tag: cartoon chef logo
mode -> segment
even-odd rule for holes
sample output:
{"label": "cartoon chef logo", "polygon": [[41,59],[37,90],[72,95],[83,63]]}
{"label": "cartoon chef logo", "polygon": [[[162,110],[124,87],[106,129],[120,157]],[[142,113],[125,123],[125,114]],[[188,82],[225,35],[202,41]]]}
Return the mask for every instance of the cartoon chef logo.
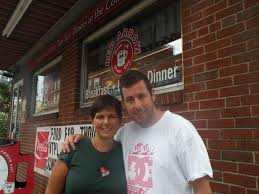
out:
{"label": "cartoon chef logo", "polygon": [[117,37],[117,39],[110,42],[108,46],[108,51],[107,49],[106,57],[105,66],[111,66],[113,72],[117,75],[121,75],[125,72],[130,69],[133,60],[134,54],[138,54],[141,53],[141,47],[140,42],[138,39],[138,35],[135,34],[133,29],[124,28],[123,30],[118,32]]}

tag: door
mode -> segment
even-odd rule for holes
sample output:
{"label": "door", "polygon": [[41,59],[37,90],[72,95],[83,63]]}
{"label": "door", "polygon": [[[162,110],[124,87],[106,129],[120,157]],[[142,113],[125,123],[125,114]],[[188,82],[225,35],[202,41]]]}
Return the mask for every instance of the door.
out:
{"label": "door", "polygon": [[20,122],[21,116],[22,103],[23,87],[23,80],[18,81],[20,82],[15,83],[13,88],[12,95],[12,106],[11,113],[10,126],[10,130],[9,137],[12,139],[17,139],[19,135]]}

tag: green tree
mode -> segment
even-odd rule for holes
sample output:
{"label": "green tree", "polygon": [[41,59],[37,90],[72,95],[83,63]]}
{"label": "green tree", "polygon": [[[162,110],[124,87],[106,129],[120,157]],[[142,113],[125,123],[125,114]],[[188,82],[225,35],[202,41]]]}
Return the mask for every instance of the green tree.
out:
{"label": "green tree", "polygon": [[[11,96],[10,78],[9,80],[7,77],[0,75],[0,137],[6,137],[7,133],[8,123],[8,115],[10,110]],[[0,73],[2,73],[1,71]]]}

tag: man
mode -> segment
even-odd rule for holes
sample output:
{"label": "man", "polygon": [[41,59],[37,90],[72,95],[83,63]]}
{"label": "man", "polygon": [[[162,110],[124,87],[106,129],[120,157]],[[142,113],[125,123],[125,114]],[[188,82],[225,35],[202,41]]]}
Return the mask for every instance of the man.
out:
{"label": "man", "polygon": [[[161,111],[154,105],[155,96],[149,81],[143,73],[135,70],[130,70],[120,78],[120,90],[125,109],[130,117],[133,121],[120,128],[115,137],[116,140],[122,143],[123,154],[128,188],[128,194],[197,194],[211,194],[209,182],[209,177],[212,177],[212,171],[208,155],[204,144],[193,125],[188,121],[182,117],[169,111]],[[79,138],[70,137],[67,141],[64,147],[68,147],[68,142],[78,141]]]}

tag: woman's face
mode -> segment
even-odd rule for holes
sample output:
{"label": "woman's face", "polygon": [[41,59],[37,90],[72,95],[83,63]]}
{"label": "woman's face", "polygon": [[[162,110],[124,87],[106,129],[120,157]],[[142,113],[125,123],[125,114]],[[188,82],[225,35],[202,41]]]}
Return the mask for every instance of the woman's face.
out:
{"label": "woman's face", "polygon": [[115,108],[111,107],[109,108],[105,108],[102,110],[96,113],[94,118],[93,119],[93,124],[96,130],[96,134],[99,138],[104,139],[113,139],[114,136],[121,125],[121,120],[118,116],[115,110]]}

